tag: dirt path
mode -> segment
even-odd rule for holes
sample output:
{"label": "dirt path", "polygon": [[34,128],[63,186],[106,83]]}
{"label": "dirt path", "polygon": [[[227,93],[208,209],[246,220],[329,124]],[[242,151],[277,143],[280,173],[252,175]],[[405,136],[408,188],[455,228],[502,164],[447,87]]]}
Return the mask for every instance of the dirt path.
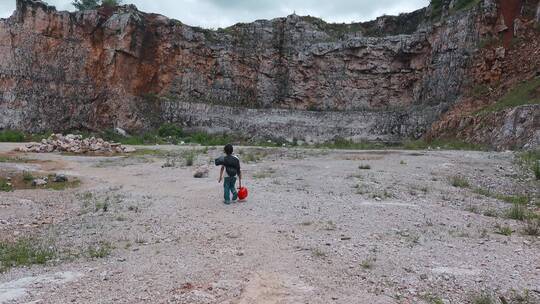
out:
{"label": "dirt path", "polygon": [[[1,193],[0,226],[2,233],[16,238],[28,233],[51,241],[61,257],[45,266],[14,268],[0,276],[0,303],[336,303],[440,303],[467,303],[482,295],[482,291],[510,300],[527,294],[531,303],[538,303],[540,288],[540,244],[537,236],[527,236],[520,233],[525,223],[503,217],[510,204],[472,191],[475,187],[510,193],[534,192],[534,182],[523,178],[510,153],[434,151],[374,151],[370,152],[242,148],[241,159],[261,159],[244,165],[245,182],[251,191],[248,202],[226,206],[221,203],[222,190],[217,181],[218,169],[211,167],[210,178],[196,179],[192,177],[193,167],[161,168],[168,157],[160,152],[124,158],[79,157],[54,154],[26,156],[62,165],[48,167],[83,180],[80,188],[63,191],[29,190]],[[194,164],[207,165],[220,151],[199,151]],[[111,247],[104,257],[89,257],[87,248]],[[453,187],[448,179],[456,176],[469,180],[470,187]],[[497,226],[508,226],[514,231],[511,236],[497,234]],[[171,150],[181,157],[187,148],[159,147],[160,151]],[[0,144],[0,152],[12,149],[12,145]],[[35,220],[46,216],[50,221]],[[358,169],[361,164],[371,169]]]}

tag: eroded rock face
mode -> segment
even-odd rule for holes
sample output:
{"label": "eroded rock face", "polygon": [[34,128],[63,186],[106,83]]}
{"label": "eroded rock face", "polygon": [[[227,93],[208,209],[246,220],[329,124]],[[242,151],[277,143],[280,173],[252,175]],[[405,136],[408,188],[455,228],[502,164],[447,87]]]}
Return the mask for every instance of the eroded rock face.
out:
{"label": "eroded rock face", "polygon": [[29,131],[121,128],[131,132],[156,126],[165,121],[174,122],[187,127],[238,132],[245,136],[320,141],[336,138],[395,140],[423,135],[437,118],[459,97],[471,56],[477,45],[479,34],[485,24],[496,21],[497,5],[487,0],[476,9],[447,16],[444,21],[433,23],[425,9],[397,17],[382,17],[372,22],[347,25],[327,24],[316,18],[296,16],[236,25],[230,28],[212,31],[191,27],[159,15],[142,13],[132,6],[71,13],[57,11],[39,0],[17,0],[17,10],[13,16],[0,22],[0,128],[15,128]]}

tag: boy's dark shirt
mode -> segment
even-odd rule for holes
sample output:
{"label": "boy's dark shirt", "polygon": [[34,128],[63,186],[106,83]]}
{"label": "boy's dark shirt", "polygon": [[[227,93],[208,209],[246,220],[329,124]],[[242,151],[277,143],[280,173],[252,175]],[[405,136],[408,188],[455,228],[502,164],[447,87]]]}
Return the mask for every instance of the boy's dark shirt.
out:
{"label": "boy's dark shirt", "polygon": [[225,166],[226,170],[228,176],[233,177],[241,173],[240,167],[240,163],[239,159],[235,156],[231,155],[226,155],[223,160],[223,165]]}

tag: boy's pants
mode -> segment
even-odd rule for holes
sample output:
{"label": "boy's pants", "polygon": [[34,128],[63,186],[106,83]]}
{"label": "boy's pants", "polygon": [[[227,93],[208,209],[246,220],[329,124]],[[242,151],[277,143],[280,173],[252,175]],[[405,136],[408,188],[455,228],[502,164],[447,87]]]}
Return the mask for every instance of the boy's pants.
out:
{"label": "boy's pants", "polygon": [[235,186],[236,181],[236,177],[225,177],[224,180],[224,198],[225,202],[230,202],[230,193],[234,194],[233,195],[233,200],[237,200],[238,197],[237,192]]}

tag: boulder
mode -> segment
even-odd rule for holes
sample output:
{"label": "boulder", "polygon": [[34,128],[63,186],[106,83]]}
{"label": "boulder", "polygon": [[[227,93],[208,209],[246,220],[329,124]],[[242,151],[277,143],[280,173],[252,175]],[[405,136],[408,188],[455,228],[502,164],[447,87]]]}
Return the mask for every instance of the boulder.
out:
{"label": "boulder", "polygon": [[47,153],[56,152],[68,152],[78,154],[90,152],[109,153],[130,153],[135,151],[135,149],[130,147],[125,147],[118,143],[111,143],[99,138],[92,137],[83,139],[81,135],[77,135],[69,134],[65,136],[61,134],[53,134],[48,139],[44,139],[39,143],[32,143],[22,147],[17,148],[16,150],[22,152]]}
{"label": "boulder", "polygon": [[32,186],[36,187],[43,186],[47,184],[47,181],[44,179],[38,178],[40,179],[34,179],[32,182]]}
{"label": "boulder", "polygon": [[194,172],[194,177],[197,178],[204,178],[208,177],[209,173],[209,170],[207,166],[201,166],[197,168],[196,169]]}
{"label": "boulder", "polygon": [[55,176],[53,181],[58,183],[61,182],[67,182],[68,180],[67,176],[63,174],[59,174],[55,175]]}

